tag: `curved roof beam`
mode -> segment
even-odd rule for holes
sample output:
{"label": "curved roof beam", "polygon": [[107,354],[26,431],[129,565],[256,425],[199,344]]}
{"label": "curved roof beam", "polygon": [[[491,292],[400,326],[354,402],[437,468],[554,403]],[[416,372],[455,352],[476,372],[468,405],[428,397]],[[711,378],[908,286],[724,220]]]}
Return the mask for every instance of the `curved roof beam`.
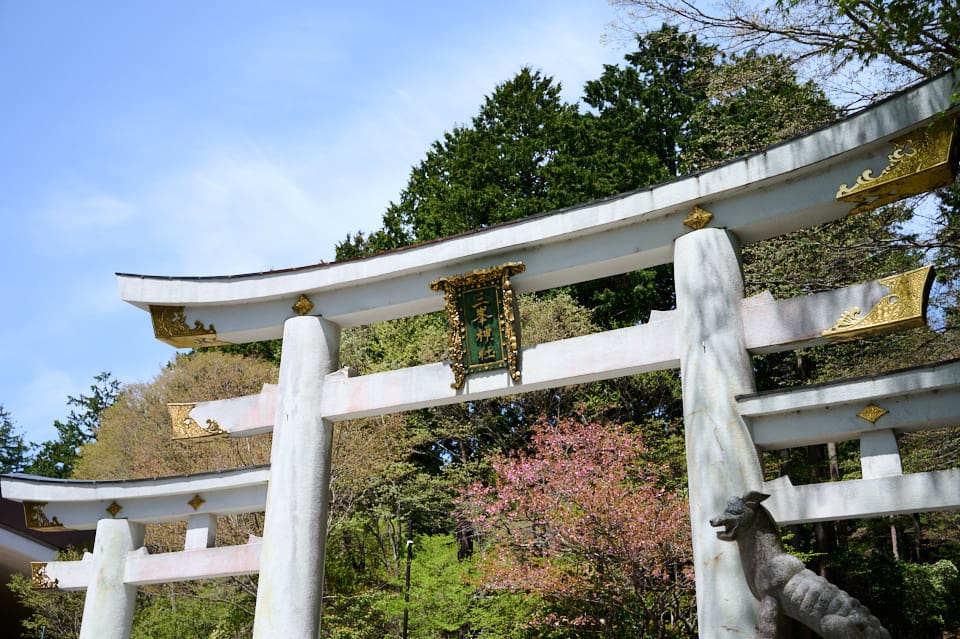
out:
{"label": "curved roof beam", "polygon": [[270,471],[265,465],[226,471],[137,480],[63,480],[16,474],[0,476],[0,491],[5,499],[23,503],[27,527],[39,530],[96,529],[98,519],[120,518],[143,524],[185,520],[196,515],[220,515],[264,511],[267,487]]}
{"label": "curved roof beam", "polygon": [[428,289],[431,280],[510,261],[523,261],[526,271],[511,278],[516,293],[526,293],[671,262],[673,240],[691,230],[683,223],[697,206],[714,214],[710,224],[731,230],[746,244],[844,217],[854,205],[837,199],[843,185],[854,184],[867,170],[878,176],[890,162],[893,141],[906,133],[928,125],[944,112],[959,108],[950,101],[958,75],[945,75],[917,86],[825,128],[708,170],[649,188],[510,223],[362,259],[255,274],[211,277],[169,277],[117,274],[123,300],[152,312],[156,337],[179,347],[256,341],[281,337],[284,320],[300,312],[292,309],[302,294],[314,305],[309,312],[346,327],[441,310],[444,296]]}

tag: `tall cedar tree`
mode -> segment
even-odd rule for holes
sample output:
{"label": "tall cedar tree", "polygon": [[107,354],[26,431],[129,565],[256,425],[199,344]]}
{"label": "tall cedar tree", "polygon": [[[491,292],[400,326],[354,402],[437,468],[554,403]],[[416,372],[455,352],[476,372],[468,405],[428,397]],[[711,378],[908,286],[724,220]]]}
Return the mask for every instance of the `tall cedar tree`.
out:
{"label": "tall cedar tree", "polygon": [[577,108],[560,99],[560,85],[538,72],[524,67],[513,79],[497,87],[485,100],[471,127],[457,127],[433,144],[423,161],[414,168],[399,201],[391,204],[383,216],[383,229],[366,237],[360,232],[337,246],[337,260],[466,232],[573,204],[578,200],[563,192],[554,178],[564,160],[564,146],[577,116]]}

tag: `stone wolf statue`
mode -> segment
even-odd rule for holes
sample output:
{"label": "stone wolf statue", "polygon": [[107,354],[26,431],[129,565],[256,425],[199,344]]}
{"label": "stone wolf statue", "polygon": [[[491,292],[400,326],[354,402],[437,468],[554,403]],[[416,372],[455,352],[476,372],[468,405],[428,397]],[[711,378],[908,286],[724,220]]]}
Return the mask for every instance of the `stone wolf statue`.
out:
{"label": "stone wolf statue", "polygon": [[759,504],[770,495],[752,491],[741,497],[732,497],[722,515],[709,521],[712,526],[724,528],[717,532],[718,539],[737,542],[746,581],[753,595],[760,601],[759,624],[759,639],[777,639],[785,636],[785,617],[796,619],[825,639],[890,639],[889,633],[865,606],[845,592],[805,567],[801,560],[784,552],[776,524],[767,510]]}

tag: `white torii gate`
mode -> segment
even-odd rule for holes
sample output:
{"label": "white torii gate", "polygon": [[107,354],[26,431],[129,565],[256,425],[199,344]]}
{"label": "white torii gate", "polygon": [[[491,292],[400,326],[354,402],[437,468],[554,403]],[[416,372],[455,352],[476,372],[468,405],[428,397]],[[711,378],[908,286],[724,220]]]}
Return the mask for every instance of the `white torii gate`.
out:
{"label": "white torii gate", "polygon": [[[888,330],[921,317],[927,279],[911,274],[797,299],[777,301],[768,295],[744,299],[738,246],[837,219],[859,208],[923,190],[950,178],[950,135],[944,160],[931,151],[930,126],[943,122],[957,76],[946,76],[923,84],[827,128],[704,172],[643,190],[421,246],[352,261],[242,276],[179,278],[118,274],[122,298],[152,313],[156,337],[179,347],[283,338],[280,381],[257,396],[182,406],[175,428],[196,434],[274,432],[254,637],[317,637],[319,630],[332,427],[337,421],[679,367],[682,377],[700,637],[751,637],[756,631],[756,606],[742,577],[736,546],[719,542],[708,522],[731,497],[759,487],[771,493],[770,511],[782,522],[863,516],[889,511],[960,507],[957,471],[900,477],[893,430],[943,425],[958,417],[946,409],[924,421],[882,416],[875,425],[862,419],[798,437],[785,414],[817,422],[816,411],[854,406],[866,398],[893,414],[931,384],[956,394],[955,364],[828,388],[755,395],[749,354],[787,350],[861,333]],[[677,310],[654,314],[648,324],[523,348],[520,380],[501,369],[473,374],[456,390],[449,362],[356,377],[337,367],[340,328],[440,310],[445,299],[429,289],[432,281],[506,262],[523,262],[525,271],[511,278],[514,292],[526,293],[672,262],[675,269]],[[797,438],[821,441],[860,437],[865,479],[820,488],[763,484],[756,447],[780,448]],[[883,505],[858,498],[881,485],[889,491]],[[129,637],[128,627],[98,637]],[[2,478],[0,485],[6,497],[15,479]],[[136,547],[136,534],[116,543]]]}
{"label": "white torii gate", "polygon": [[[64,590],[87,590],[79,639],[107,639],[130,636],[137,588],[141,585],[257,573],[260,565],[260,540],[252,537],[247,544],[214,548],[217,516],[263,511],[270,471],[265,466],[241,469],[158,479],[115,481],[54,480],[26,475],[6,475],[0,478],[0,488],[5,498],[23,503],[27,526],[39,530],[96,530],[93,553],[85,553],[83,560],[33,563],[33,587]],[[187,521],[183,551],[150,555],[143,545],[145,525],[173,521]]]}

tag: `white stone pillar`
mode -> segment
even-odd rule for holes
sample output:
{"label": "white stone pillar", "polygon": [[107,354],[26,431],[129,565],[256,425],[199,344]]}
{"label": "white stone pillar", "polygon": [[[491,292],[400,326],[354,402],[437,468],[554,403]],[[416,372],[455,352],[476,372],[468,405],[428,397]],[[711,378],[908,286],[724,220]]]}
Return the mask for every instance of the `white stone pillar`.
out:
{"label": "white stone pillar", "polygon": [[257,639],[313,639],[318,636],[321,611],[328,510],[332,437],[332,424],[323,420],[321,407],[324,376],[338,367],[340,329],[337,325],[314,316],[288,318],[284,326],[277,410],[273,433],[270,473],[253,637]]}
{"label": "white stone pillar", "polygon": [[144,534],[144,525],[132,523],[125,519],[100,519],[97,525],[93,555],[94,575],[87,587],[79,639],[130,639],[138,587],[124,583],[126,559],[130,552],[142,546]]}
{"label": "white stone pillar", "polygon": [[735,395],[755,392],[750,356],[746,350],[741,312],[743,286],[738,247],[734,238],[722,229],[701,229],[676,240],[674,260],[677,307],[680,324],[680,356],[692,532],[696,578],[699,636],[704,639],[743,637],[757,637],[757,603],[746,585],[736,544],[718,539],[708,520],[721,514],[729,497],[762,488],[762,473],[757,452],[736,406]]}

